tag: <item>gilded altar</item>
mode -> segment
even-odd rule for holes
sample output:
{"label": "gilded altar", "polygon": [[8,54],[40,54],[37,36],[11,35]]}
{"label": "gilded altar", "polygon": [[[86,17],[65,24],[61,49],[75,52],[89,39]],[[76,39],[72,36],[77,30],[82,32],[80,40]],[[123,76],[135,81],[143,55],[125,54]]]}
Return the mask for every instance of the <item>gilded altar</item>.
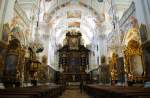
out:
{"label": "gilded altar", "polygon": [[141,45],[141,39],[140,35],[141,33],[139,27],[138,22],[136,18],[137,17],[131,16],[133,17],[130,17],[131,28],[128,31],[126,35],[124,40],[125,44],[125,47],[123,51],[124,53],[124,57],[125,65],[124,65],[126,76],[127,74],[127,80],[131,82],[143,82],[145,80],[146,76],[146,66],[144,65],[143,52]]}
{"label": "gilded altar", "polygon": [[145,66],[143,62],[143,55],[141,47],[139,42],[138,42],[134,40],[130,40],[128,43],[127,47],[124,49],[125,65],[125,71],[127,75],[128,79],[128,81],[139,81],[143,80],[144,82],[145,78]]}
{"label": "gilded altar", "polygon": [[83,80],[85,80],[85,82],[88,76],[86,72],[86,70],[89,66],[89,53],[90,51],[85,47],[81,43],[81,36],[82,36],[80,32],[68,32],[66,35],[66,43],[63,47],[58,50],[59,56],[59,66],[60,72],[62,76],[59,77],[61,78],[66,82],[79,82]]}

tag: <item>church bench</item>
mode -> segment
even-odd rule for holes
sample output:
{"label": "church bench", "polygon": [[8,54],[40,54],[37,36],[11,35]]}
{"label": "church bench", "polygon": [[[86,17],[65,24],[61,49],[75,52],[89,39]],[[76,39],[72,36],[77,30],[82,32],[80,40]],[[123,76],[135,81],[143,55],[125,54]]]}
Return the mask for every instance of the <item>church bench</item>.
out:
{"label": "church bench", "polygon": [[32,95],[33,97],[34,98],[56,98],[61,95],[61,93],[64,91],[60,88],[62,88],[62,86],[39,86],[37,87],[32,87],[18,88],[14,88],[0,89],[0,95],[7,95],[5,94],[10,95]]}
{"label": "church bench", "polygon": [[[103,98],[104,95],[105,97],[106,98],[108,97],[109,98],[110,98],[110,95],[112,95],[112,92],[107,90],[108,89],[102,89],[98,87],[100,86],[94,85],[87,85],[89,86],[85,86],[85,90],[87,93],[88,94],[91,96],[93,96],[95,98]],[[102,85],[102,87],[103,87],[103,86]]]}
{"label": "church bench", "polygon": [[46,86],[50,91],[50,93],[53,98],[57,98],[58,96],[62,95],[62,94],[64,91],[64,86],[58,85],[55,85],[51,86]]}
{"label": "church bench", "polygon": [[148,97],[150,98],[150,89],[143,88],[137,87],[122,87],[112,86],[108,86],[92,85],[86,85],[85,90],[89,95],[94,97],[97,98],[142,98],[146,97],[144,98]]}
{"label": "church bench", "polygon": [[118,93],[118,95],[121,94],[122,98],[129,98],[127,97],[132,98],[147,97],[145,96],[149,97],[148,96],[150,97],[150,89],[149,91],[137,89],[134,89],[130,90],[132,89],[127,90],[129,89],[124,90],[124,88],[121,92],[120,94],[120,91],[115,92],[117,96]]}
{"label": "church bench", "polygon": [[123,98],[138,98],[144,96],[142,97],[146,96],[144,97],[149,96],[150,98],[150,89],[139,87],[112,87],[114,88],[110,87],[109,89],[107,88],[109,90],[111,90],[113,96],[114,94],[116,98],[116,96],[121,96]]}
{"label": "church bench", "polygon": [[0,98],[34,98],[32,96],[24,95],[0,95]]}
{"label": "church bench", "polygon": [[50,87],[54,89],[52,92],[55,97],[61,96],[65,89],[65,86],[59,85],[55,85],[57,86],[52,86]]}
{"label": "church bench", "polygon": [[[3,93],[7,93],[10,94],[8,93],[13,94],[11,93],[20,94],[31,94],[35,96],[37,97],[35,98],[42,98],[44,95],[44,98],[47,94],[48,93],[48,89],[44,88],[44,89],[41,87],[36,88],[38,87],[28,87],[26,88],[13,88],[5,89],[4,88]],[[1,90],[1,92],[2,92],[2,91]]]}
{"label": "church bench", "polygon": [[3,89],[5,90],[0,90],[0,95],[7,95],[5,94],[10,95],[30,95],[34,97],[32,98],[42,98],[42,93],[41,92],[37,92],[32,90],[27,89],[29,90],[25,89],[26,90],[21,89],[17,90],[19,89]]}

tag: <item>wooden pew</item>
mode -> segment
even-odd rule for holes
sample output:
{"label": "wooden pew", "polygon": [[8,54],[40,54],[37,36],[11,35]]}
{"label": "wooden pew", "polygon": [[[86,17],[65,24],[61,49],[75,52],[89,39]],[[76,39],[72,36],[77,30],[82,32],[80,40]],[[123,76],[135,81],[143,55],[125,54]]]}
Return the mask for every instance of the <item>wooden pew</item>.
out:
{"label": "wooden pew", "polygon": [[0,95],[0,98],[33,98],[31,96],[23,95]]}
{"label": "wooden pew", "polygon": [[91,96],[95,97],[96,98],[150,98],[150,88],[134,87],[122,87],[112,86],[108,86],[92,85],[86,85],[85,88],[85,90],[87,93],[88,94]]}
{"label": "wooden pew", "polygon": [[8,97],[13,96],[17,96],[19,97],[15,97],[18,98],[22,96],[26,98],[26,97],[29,98],[56,98],[62,94],[63,90],[63,86],[55,85],[57,86],[51,86],[46,85],[42,86],[32,87],[18,88],[14,88],[0,89],[0,95],[6,97],[10,98]]}
{"label": "wooden pew", "polygon": [[41,87],[36,88],[38,87],[28,87],[26,88],[12,88],[8,89],[0,90],[0,95],[6,94],[13,95],[11,94],[18,95],[31,95],[35,97],[33,98],[43,98],[43,95],[45,97],[47,93],[48,90],[46,88],[44,89]]}
{"label": "wooden pew", "polygon": [[123,98],[135,98],[144,97],[148,97],[149,96],[150,98],[150,89],[141,88],[133,87],[131,88],[117,89],[114,90],[114,93],[117,95],[121,96]]}
{"label": "wooden pew", "polygon": [[0,95],[7,95],[20,96],[29,96],[33,98],[39,98],[43,96],[39,93],[37,92],[28,91],[24,91],[20,90],[21,91],[17,90],[13,89],[15,90],[7,90],[1,91],[0,89]]}

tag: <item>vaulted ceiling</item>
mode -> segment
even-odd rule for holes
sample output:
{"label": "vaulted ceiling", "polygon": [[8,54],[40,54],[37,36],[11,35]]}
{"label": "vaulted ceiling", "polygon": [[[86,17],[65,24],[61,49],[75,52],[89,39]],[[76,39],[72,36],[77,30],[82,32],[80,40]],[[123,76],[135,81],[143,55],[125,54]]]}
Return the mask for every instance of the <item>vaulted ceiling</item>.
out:
{"label": "vaulted ceiling", "polygon": [[[33,14],[33,10],[35,10],[35,12],[38,19],[39,17],[39,28],[40,28],[39,32],[45,33],[42,35],[49,39],[49,38],[45,36],[51,36],[53,40],[54,38],[59,41],[58,42],[57,44],[62,44],[62,41],[64,37],[66,30],[73,29],[83,32],[84,38],[85,39],[87,43],[89,43],[93,36],[93,34],[97,32],[95,28],[96,28],[96,25],[102,25],[100,24],[104,21],[105,15],[104,17],[103,6],[103,2],[99,2],[96,0],[45,0],[19,0],[19,3],[22,8],[25,9],[28,17],[30,18],[33,16],[29,16]],[[77,14],[73,12],[75,11],[80,14],[80,17],[72,17],[68,18],[67,15],[67,13]],[[80,23],[78,27],[68,27],[68,23],[71,22]],[[37,16],[38,15],[40,16]]]}
{"label": "vaulted ceiling", "polygon": [[[50,39],[53,39],[57,40],[58,43],[56,44],[62,44],[62,41],[67,30],[70,30],[74,29],[81,32],[85,41],[85,44],[89,44],[92,42],[93,38],[99,35],[103,34],[107,34],[111,31],[112,25],[111,23],[112,19],[111,12],[112,2],[115,5],[117,10],[124,10],[129,4],[132,0],[112,0],[114,1],[108,0],[18,0],[20,5],[26,12],[29,18],[31,18],[34,10],[36,18],[34,21],[35,21],[35,27],[36,25],[36,21],[39,21],[39,31],[37,32],[41,32],[45,39],[49,39],[49,36],[53,37]],[[73,16],[68,18],[68,13],[72,14],[80,14],[79,17],[75,17]],[[73,26],[69,26],[69,24],[74,22],[75,23],[71,25]],[[33,32],[35,32],[34,29]]]}

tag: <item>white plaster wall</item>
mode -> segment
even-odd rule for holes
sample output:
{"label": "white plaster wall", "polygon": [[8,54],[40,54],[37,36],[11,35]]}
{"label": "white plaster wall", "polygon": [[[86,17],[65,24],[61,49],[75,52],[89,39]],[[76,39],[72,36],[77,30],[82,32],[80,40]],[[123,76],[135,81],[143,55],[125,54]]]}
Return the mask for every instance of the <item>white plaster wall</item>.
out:
{"label": "white plaster wall", "polygon": [[[149,19],[150,15],[150,0],[143,0],[144,2],[143,1],[144,5],[143,3],[144,10],[144,14],[146,22],[147,28],[148,28],[148,32],[150,32],[150,17]],[[148,39],[150,39],[150,33],[148,33],[149,35],[148,34]]]}
{"label": "white plaster wall", "polygon": [[0,22],[1,24],[3,14],[5,2],[5,0],[0,0],[1,1],[0,4]]}
{"label": "white plaster wall", "polygon": [[[138,21],[139,24],[143,24],[142,23],[147,25],[147,27],[150,28],[150,17],[149,19],[150,15],[150,10],[149,12],[150,9],[148,8],[148,4],[147,0],[133,0],[135,3],[136,10],[136,14]],[[148,39],[150,39],[150,33],[148,33]],[[149,30],[150,30],[150,29],[149,29]]]}
{"label": "white plaster wall", "polygon": [[2,2],[0,10],[0,39],[1,41],[2,33],[1,34],[3,25],[4,24],[8,22],[13,18],[14,12],[14,8],[15,0],[2,0]]}
{"label": "white plaster wall", "polygon": [[1,41],[2,33],[3,23],[4,13],[4,9],[6,1],[7,0],[1,0],[0,9],[0,39]]}
{"label": "white plaster wall", "polygon": [[[7,9],[6,7],[6,12],[4,22],[4,24],[10,21],[14,16],[14,8],[15,0],[8,0]],[[7,1],[7,0],[6,0],[6,1]]]}
{"label": "white plaster wall", "polygon": [[[107,40],[106,36],[98,36],[93,40],[92,44],[93,45],[89,48],[91,51],[89,58],[89,70],[90,70],[97,68],[100,64],[101,66],[101,56],[103,55],[107,57],[107,49],[108,51],[107,46]],[[97,44],[99,48],[98,49],[97,51]],[[98,62],[97,58],[98,59],[99,56],[99,62]],[[93,53],[94,51],[94,55]]]}

